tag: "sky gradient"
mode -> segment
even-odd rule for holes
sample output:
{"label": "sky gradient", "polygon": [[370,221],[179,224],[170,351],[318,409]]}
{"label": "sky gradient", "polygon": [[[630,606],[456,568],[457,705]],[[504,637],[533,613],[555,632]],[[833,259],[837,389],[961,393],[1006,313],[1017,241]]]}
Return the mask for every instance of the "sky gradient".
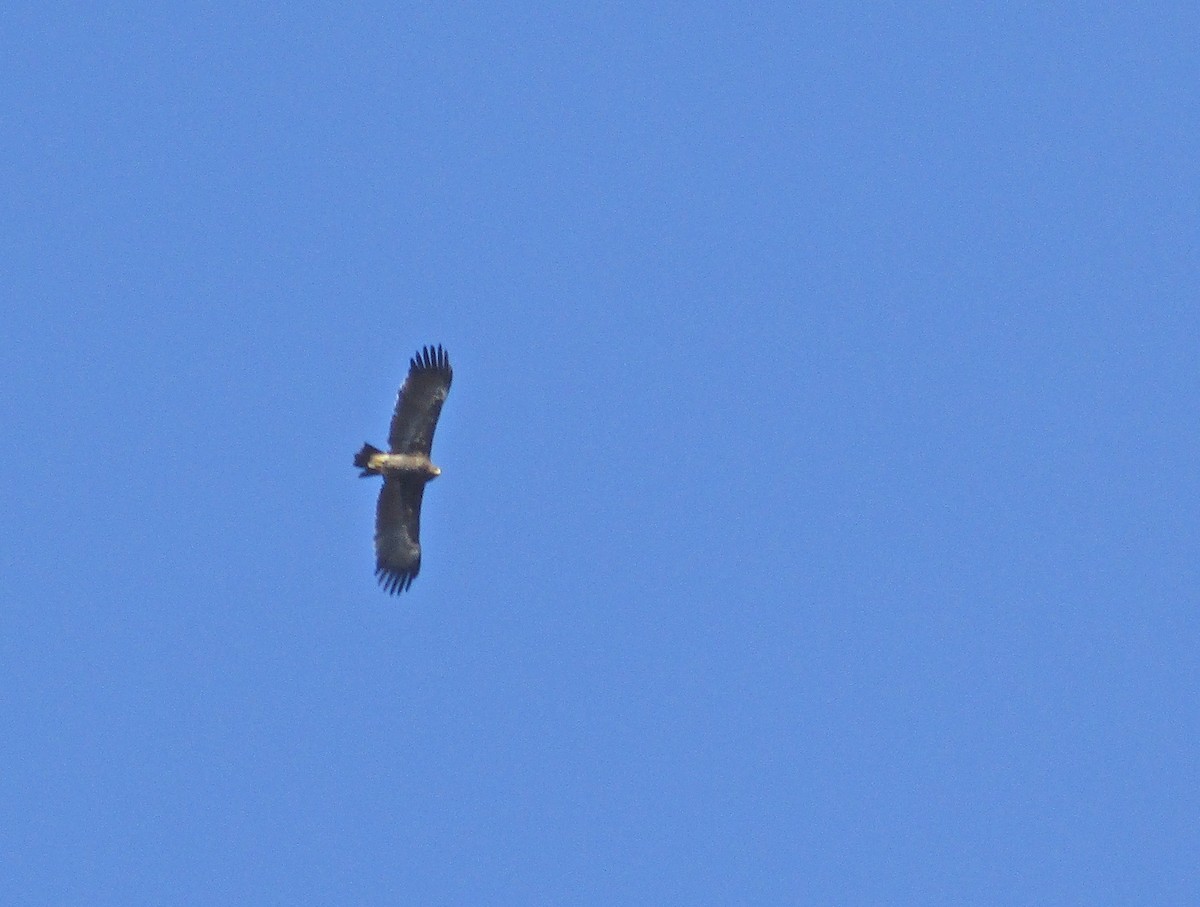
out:
{"label": "sky gradient", "polygon": [[[103,13],[50,3],[8,6],[0,32],[2,365],[0,465],[0,854],[0,902],[13,905],[480,904],[1170,905],[1200,903],[1198,400],[1200,313],[1200,11],[1180,2],[1119,10],[1091,4],[773,4],[455,4],[115,5]],[[425,493],[422,574],[394,599],[375,586],[371,537],[377,482],[357,479],[350,459],[364,441],[381,444],[410,355],[432,342],[449,350],[456,377],[432,451],[444,474]]]}

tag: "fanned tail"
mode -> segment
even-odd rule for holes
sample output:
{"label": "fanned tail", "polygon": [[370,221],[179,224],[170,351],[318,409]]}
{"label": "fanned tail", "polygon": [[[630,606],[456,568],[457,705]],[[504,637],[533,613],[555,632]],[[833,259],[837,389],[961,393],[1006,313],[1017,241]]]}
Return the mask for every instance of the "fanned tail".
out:
{"label": "fanned tail", "polygon": [[369,464],[371,457],[383,452],[369,443],[364,443],[364,447],[354,456],[354,466],[361,469],[360,477],[366,477],[380,474],[378,470],[370,468]]}

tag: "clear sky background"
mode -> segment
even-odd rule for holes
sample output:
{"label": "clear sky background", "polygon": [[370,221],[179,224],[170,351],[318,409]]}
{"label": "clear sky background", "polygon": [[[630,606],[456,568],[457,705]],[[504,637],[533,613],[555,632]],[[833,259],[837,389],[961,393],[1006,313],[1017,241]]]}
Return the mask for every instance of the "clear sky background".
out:
{"label": "clear sky background", "polygon": [[[158,4],[93,6],[6,4],[0,50],[0,300],[3,334],[0,459],[0,902],[13,905],[462,904],[1182,905],[1200,903],[1200,552],[1197,444],[1200,439],[1200,11],[1194,3]],[[440,341],[456,369],[433,452],[444,473],[425,494],[423,572],[405,596],[388,598],[372,578],[375,483],[357,479],[350,459],[365,439],[381,444],[410,355]]]}

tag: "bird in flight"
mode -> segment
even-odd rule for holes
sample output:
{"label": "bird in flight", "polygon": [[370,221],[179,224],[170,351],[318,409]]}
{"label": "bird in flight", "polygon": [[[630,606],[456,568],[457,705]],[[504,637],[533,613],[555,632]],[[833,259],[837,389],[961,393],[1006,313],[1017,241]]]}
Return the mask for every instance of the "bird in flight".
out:
{"label": "bird in flight", "polygon": [[425,347],[412,357],[408,376],[399,391],[388,438],[388,453],[366,443],[356,455],[353,462],[362,476],[383,475],[383,483],[377,503],[375,531],[376,575],[381,586],[391,595],[407,589],[418,574],[421,563],[419,536],[420,514],[425,484],[441,474],[441,470],[430,461],[430,454],[434,432],[452,381],[452,371],[447,353],[440,345]]}

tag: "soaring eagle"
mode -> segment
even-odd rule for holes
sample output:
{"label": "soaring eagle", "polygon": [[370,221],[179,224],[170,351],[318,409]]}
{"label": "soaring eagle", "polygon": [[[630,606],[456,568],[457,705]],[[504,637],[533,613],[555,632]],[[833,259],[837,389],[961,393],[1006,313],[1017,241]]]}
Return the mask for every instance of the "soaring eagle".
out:
{"label": "soaring eagle", "polygon": [[382,475],[384,480],[377,504],[375,536],[376,575],[382,587],[391,595],[407,589],[418,574],[421,562],[419,538],[420,513],[425,484],[442,473],[430,460],[431,446],[439,415],[452,381],[452,371],[446,351],[439,345],[435,347],[426,346],[411,359],[409,373],[398,395],[388,438],[389,452],[383,452],[368,443],[355,456],[354,465],[362,470],[360,476]]}

